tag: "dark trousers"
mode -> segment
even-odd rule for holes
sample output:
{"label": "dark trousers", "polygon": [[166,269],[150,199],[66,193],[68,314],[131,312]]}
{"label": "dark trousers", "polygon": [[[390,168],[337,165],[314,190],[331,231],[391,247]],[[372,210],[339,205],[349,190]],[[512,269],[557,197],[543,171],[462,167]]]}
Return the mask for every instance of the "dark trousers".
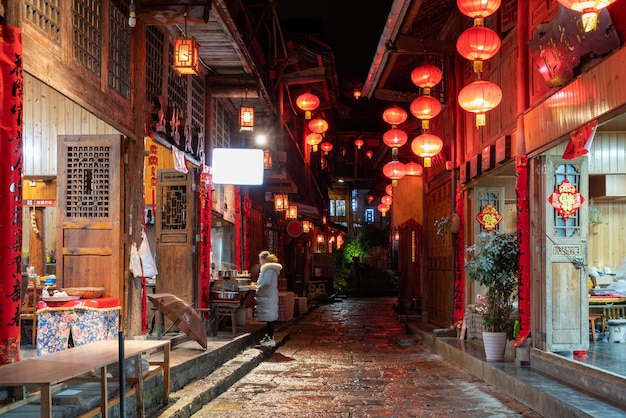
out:
{"label": "dark trousers", "polygon": [[275,324],[276,321],[266,322],[266,333],[270,338],[273,337],[274,334]]}

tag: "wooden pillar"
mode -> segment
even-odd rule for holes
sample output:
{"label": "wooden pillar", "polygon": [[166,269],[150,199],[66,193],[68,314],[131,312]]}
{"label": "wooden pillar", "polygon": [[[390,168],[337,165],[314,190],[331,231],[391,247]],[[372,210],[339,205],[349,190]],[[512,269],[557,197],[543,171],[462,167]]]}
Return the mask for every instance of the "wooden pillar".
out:
{"label": "wooden pillar", "polygon": [[29,265],[33,267],[36,274],[41,276],[46,274],[45,267],[45,242],[44,207],[35,207],[30,209],[30,222],[28,222],[29,228]]}

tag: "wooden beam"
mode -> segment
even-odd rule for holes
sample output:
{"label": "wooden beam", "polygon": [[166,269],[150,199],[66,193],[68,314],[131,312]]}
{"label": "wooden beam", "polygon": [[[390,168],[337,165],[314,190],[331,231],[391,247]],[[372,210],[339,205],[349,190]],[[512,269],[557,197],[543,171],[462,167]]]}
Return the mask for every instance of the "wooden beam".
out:
{"label": "wooden beam", "polygon": [[456,53],[456,46],[454,42],[429,39],[418,39],[418,38],[406,35],[400,35],[396,40],[395,44],[388,46],[389,53],[423,54],[441,54],[448,55]]}
{"label": "wooden beam", "polygon": [[255,80],[250,80],[249,76],[245,78],[237,75],[225,75],[221,76],[208,76],[206,79],[207,83],[206,87],[210,94],[214,97],[243,98],[254,99],[259,99],[259,93],[257,88],[257,84]]}
{"label": "wooden beam", "polygon": [[325,67],[317,67],[300,71],[284,74],[282,78],[282,82],[284,85],[299,84],[305,84],[318,82],[322,82],[326,80]]}
{"label": "wooden beam", "polygon": [[136,10],[137,18],[147,25],[185,25],[185,18],[184,14],[187,13],[186,22],[189,25],[205,23],[206,9],[207,5],[205,0],[204,4],[156,5],[144,5],[136,2]]}
{"label": "wooden beam", "polygon": [[411,102],[419,96],[419,93],[413,92],[405,92],[395,91],[387,89],[376,89],[374,93],[374,98],[381,100],[395,102],[401,102],[406,103]]}

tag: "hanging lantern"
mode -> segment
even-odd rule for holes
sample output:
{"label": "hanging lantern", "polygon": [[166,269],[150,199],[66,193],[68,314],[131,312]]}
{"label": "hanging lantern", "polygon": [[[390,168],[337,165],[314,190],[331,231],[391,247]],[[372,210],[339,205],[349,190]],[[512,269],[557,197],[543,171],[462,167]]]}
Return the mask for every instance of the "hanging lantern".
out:
{"label": "hanging lantern", "polygon": [[311,93],[307,92],[300,95],[296,100],[296,104],[301,110],[305,111],[305,119],[307,120],[311,119],[311,112],[319,107],[320,101],[318,97]]}
{"label": "hanging lantern", "polygon": [[561,4],[567,8],[582,13],[581,19],[582,19],[584,31],[588,32],[596,28],[598,14],[601,9],[606,7],[617,0],[556,0]]}
{"label": "hanging lantern", "polygon": [[394,129],[389,130],[383,134],[383,142],[391,148],[398,148],[406,144],[408,140],[408,135],[404,131],[397,128],[392,128]]}
{"label": "hanging lantern", "polygon": [[427,131],[429,128],[429,120],[437,116],[441,111],[441,105],[440,101],[436,99],[429,95],[423,95],[413,100],[410,107],[410,111],[414,116],[422,121],[422,129]]}
{"label": "hanging lantern", "polygon": [[437,136],[429,133],[425,133],[413,139],[411,146],[412,152],[417,155],[424,158],[424,167],[431,167],[431,158],[440,152],[443,147],[443,141]]}
{"label": "hanging lantern", "polygon": [[424,90],[422,94],[430,94],[430,89],[440,82],[442,78],[442,72],[440,68],[434,65],[430,64],[422,64],[414,69],[411,73],[411,81],[416,85]]}
{"label": "hanging lantern", "polygon": [[373,156],[373,151],[371,150],[367,150],[365,154],[368,159],[371,159]]}
{"label": "hanging lantern", "polygon": [[321,134],[325,133],[328,129],[329,126],[327,121],[323,119],[319,118],[318,118],[311,120],[308,124],[308,126],[309,130],[315,133]]}
{"label": "hanging lantern", "polygon": [[357,88],[353,90],[353,95],[356,100],[357,100],[361,97],[361,93],[362,94],[360,89]]}
{"label": "hanging lantern", "polygon": [[387,195],[393,196],[393,186],[392,184],[388,184],[385,188],[385,191]]}
{"label": "hanging lantern", "polygon": [[393,187],[397,186],[397,180],[405,176],[406,172],[404,164],[396,160],[392,160],[384,165],[383,170],[383,174],[387,177],[392,180]]}
{"label": "hanging lantern", "polygon": [[285,219],[290,220],[297,220],[298,216],[298,206],[296,205],[289,205],[285,213]]}
{"label": "hanging lantern", "polygon": [[493,14],[500,6],[502,0],[457,0],[457,5],[460,11],[465,15],[473,19],[483,19]]}
{"label": "hanging lantern", "polygon": [[456,44],[457,50],[461,56],[473,62],[473,66],[474,72],[479,73],[483,71],[483,61],[491,58],[496,55],[501,45],[500,38],[496,32],[483,26],[475,26],[465,30],[459,37]]}
{"label": "hanging lantern", "polygon": [[364,141],[360,138],[357,138],[354,143],[357,148],[358,149],[362,149],[360,148],[364,145]]}
{"label": "hanging lantern", "polygon": [[367,202],[370,203],[374,200],[374,196],[372,195],[368,195],[367,198]]}
{"label": "hanging lantern", "polygon": [[476,127],[485,126],[486,122],[485,112],[493,109],[499,105],[502,99],[502,92],[498,85],[491,82],[482,80],[478,80],[473,82],[466,86],[459,92],[458,99],[459,105],[465,110],[469,112],[476,113]]}
{"label": "hanging lantern", "polygon": [[326,141],[321,143],[320,147],[325,154],[326,155],[328,155],[329,152],[332,151],[333,147],[332,143]]}
{"label": "hanging lantern", "polygon": [[254,125],[254,107],[248,106],[241,106],[239,109],[240,131],[253,131]]}
{"label": "hanging lantern", "polygon": [[180,75],[199,75],[199,57],[198,55],[199,47],[194,37],[189,38],[176,38],[174,45],[174,65],[176,72]]}
{"label": "hanging lantern", "polygon": [[310,221],[306,220],[303,220],[302,223],[302,229],[303,233],[308,233],[312,229],[312,225]]}
{"label": "hanging lantern", "polygon": [[406,175],[409,176],[416,176],[418,177],[423,175],[423,167],[419,164],[412,161],[406,164],[405,165],[406,171]]}
{"label": "hanging lantern", "polygon": [[289,203],[288,194],[275,194],[274,199],[275,211],[283,211],[287,209],[289,205]]}
{"label": "hanging lantern", "polygon": [[306,138],[306,143],[311,146],[313,147],[313,152],[316,152],[318,148],[318,144],[319,144],[323,141],[323,137],[322,135],[318,133],[313,132],[309,134],[308,134]]}
{"label": "hanging lantern", "polygon": [[407,120],[408,116],[407,112],[403,109],[396,105],[386,109],[383,113],[383,120],[394,128],[403,123]]}
{"label": "hanging lantern", "polygon": [[385,217],[387,212],[390,210],[390,206],[389,206],[382,203],[377,206],[378,211],[380,212],[382,217]]}
{"label": "hanging lantern", "polygon": [[386,196],[381,197],[381,203],[382,203],[389,206],[390,205],[392,204],[393,200],[392,196],[388,195],[384,195]]}
{"label": "hanging lantern", "polygon": [[270,150],[264,150],[263,157],[263,161],[264,169],[271,169],[273,165],[273,161],[272,154]]}

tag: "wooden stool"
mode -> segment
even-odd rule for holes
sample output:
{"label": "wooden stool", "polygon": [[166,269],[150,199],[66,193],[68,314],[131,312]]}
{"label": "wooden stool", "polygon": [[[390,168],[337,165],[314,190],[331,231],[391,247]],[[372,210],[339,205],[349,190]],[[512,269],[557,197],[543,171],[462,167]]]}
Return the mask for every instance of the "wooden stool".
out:
{"label": "wooden stool", "polygon": [[219,328],[219,323],[225,318],[230,317],[232,333],[233,337],[237,336],[236,335],[236,314],[237,306],[219,306],[219,305],[215,308],[216,324]]}
{"label": "wooden stool", "polygon": [[591,328],[593,343],[596,344],[596,321],[602,317],[602,315],[600,314],[589,314],[589,323]]}

